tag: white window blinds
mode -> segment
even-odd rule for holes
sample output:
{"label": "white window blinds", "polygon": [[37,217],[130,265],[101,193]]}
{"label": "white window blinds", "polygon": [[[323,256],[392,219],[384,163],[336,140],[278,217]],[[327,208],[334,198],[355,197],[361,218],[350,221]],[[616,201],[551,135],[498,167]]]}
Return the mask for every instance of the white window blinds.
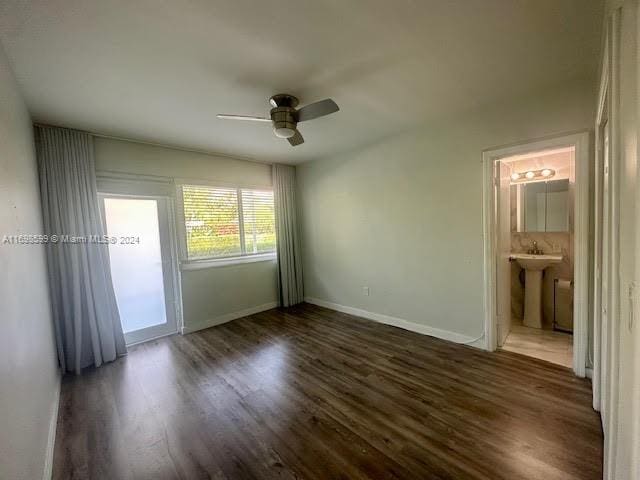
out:
{"label": "white window blinds", "polygon": [[182,192],[186,238],[186,254],[188,260],[196,260],[259,254],[275,251],[275,225],[273,195],[273,191],[182,185]]}
{"label": "white window blinds", "polygon": [[244,241],[245,253],[250,254],[269,252],[275,251],[275,245],[276,241],[275,234],[274,207],[273,191],[241,190],[244,231]]}

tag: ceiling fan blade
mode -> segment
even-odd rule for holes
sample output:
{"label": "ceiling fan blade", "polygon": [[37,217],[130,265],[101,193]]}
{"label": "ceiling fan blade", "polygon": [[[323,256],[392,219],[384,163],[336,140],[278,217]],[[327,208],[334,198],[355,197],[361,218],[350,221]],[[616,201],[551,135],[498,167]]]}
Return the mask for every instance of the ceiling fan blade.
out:
{"label": "ceiling fan blade", "polygon": [[298,122],[302,122],[324,116],[339,111],[338,105],[331,99],[327,99],[310,104],[303,107],[297,111]]}
{"label": "ceiling fan blade", "polygon": [[217,118],[221,119],[234,120],[254,121],[261,122],[267,122],[271,123],[273,121],[269,118],[260,117],[252,116],[235,115],[225,114],[217,114]]}
{"label": "ceiling fan blade", "polygon": [[292,146],[296,146],[301,144],[304,143],[304,139],[298,130],[296,130],[295,135],[287,139],[291,145]]}

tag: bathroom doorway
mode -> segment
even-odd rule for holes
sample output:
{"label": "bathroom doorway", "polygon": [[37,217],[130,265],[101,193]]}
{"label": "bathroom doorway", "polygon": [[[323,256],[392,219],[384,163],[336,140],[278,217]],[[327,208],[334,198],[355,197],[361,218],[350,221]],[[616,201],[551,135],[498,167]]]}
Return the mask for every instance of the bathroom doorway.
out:
{"label": "bathroom doorway", "polygon": [[578,376],[585,376],[587,364],[587,340],[588,194],[588,134],[580,134],[546,140],[485,152],[485,264],[486,284],[485,333],[488,350],[502,349],[537,358],[573,369]]}
{"label": "bathroom doorway", "polygon": [[573,299],[574,271],[573,244],[575,172],[575,146],[536,152],[504,158],[497,163],[508,179],[507,189],[500,189],[498,207],[506,217],[505,225],[500,224],[500,242],[506,236],[509,263],[508,270],[500,270],[497,276],[506,275],[504,282],[509,282],[509,289],[499,289],[498,295],[503,295],[508,309],[506,317],[509,321],[499,338],[499,345],[502,349],[530,356],[571,368],[573,361]]}

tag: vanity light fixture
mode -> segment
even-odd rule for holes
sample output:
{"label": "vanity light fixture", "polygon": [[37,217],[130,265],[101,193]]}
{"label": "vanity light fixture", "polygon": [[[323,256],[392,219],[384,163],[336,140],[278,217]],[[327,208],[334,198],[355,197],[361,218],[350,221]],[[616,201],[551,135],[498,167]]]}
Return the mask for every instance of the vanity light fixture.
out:
{"label": "vanity light fixture", "polygon": [[544,169],[525,171],[527,172],[516,172],[511,175],[511,183],[525,183],[529,181],[540,181],[548,179],[554,176],[556,172],[553,169],[545,168]]}

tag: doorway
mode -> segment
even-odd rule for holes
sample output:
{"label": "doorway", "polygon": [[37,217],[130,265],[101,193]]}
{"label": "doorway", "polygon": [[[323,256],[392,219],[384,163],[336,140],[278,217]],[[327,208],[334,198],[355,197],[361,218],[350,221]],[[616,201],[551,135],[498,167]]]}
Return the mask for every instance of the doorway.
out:
{"label": "doorway", "polygon": [[498,304],[504,306],[498,310],[498,346],[505,350],[529,356],[571,368],[573,360],[573,302],[574,258],[572,244],[574,233],[575,147],[569,147],[532,152],[503,158],[496,163],[496,170],[500,170],[497,193],[498,225]]}
{"label": "doorway", "polygon": [[536,357],[572,368],[577,376],[585,377],[587,364],[588,300],[588,225],[589,197],[588,133],[583,133],[548,139],[487,151],[483,153],[484,173],[485,291],[485,347],[490,351],[501,348]]}
{"label": "doorway", "polygon": [[106,233],[109,237],[109,252],[111,275],[126,343],[131,345],[178,332],[178,325],[175,304],[174,259],[172,247],[168,198],[109,194],[100,194]]}

